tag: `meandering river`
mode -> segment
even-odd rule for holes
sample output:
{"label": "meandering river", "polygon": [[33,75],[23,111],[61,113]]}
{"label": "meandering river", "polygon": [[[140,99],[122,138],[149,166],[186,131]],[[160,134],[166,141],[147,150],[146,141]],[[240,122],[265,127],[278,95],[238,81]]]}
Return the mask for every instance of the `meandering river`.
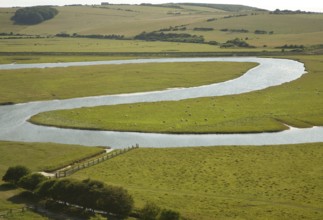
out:
{"label": "meandering river", "polygon": [[194,62],[255,62],[260,64],[258,66],[248,71],[241,77],[221,83],[189,88],[181,88],[150,92],[127,94],[99,96],[69,99],[33,102],[4,106],[0,106],[0,140],[32,142],[51,142],[69,144],[78,144],[86,146],[110,146],[114,148],[121,148],[133,145],[138,144],[142,147],[167,147],[200,146],[239,145],[266,145],[323,142],[323,127],[317,127],[302,129],[291,128],[285,131],[273,133],[243,134],[211,134],[195,135],[185,134],[181,135],[128,132],[98,131],[93,131],[70,129],[64,129],[52,127],[40,126],[32,124],[27,121],[31,116],[42,112],[55,110],[97,106],[144,102],[168,101],[173,100],[184,100],[182,99],[239,94],[264,89],[273,86],[277,86],[297,79],[306,73],[303,64],[296,61],[284,59],[261,58],[245,57],[229,57],[227,58],[175,58],[153,59],[144,59],[109,61],[82,62],[60,63],[30,64],[12,64],[0,65],[0,69],[50,68],[76,66],[103,65],[120,65],[140,63]]}

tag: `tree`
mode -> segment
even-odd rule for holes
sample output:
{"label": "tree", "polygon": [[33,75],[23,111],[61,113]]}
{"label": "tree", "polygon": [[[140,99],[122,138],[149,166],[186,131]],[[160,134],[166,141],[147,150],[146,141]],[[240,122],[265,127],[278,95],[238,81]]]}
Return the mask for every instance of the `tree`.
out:
{"label": "tree", "polygon": [[49,179],[51,180],[48,180],[44,182],[43,182],[39,185],[35,191],[36,195],[37,195],[42,198],[48,198],[52,199],[53,198],[52,195],[53,197],[52,189],[53,185],[59,180],[53,179]]}
{"label": "tree", "polygon": [[69,186],[71,182],[71,180],[69,179],[61,179],[63,180],[56,181],[56,182],[51,188],[51,196],[54,200],[58,200],[66,202],[68,202],[69,196]]}
{"label": "tree", "polygon": [[16,22],[14,23],[21,24],[37,24],[43,22],[43,21],[51,19],[57,15],[58,13],[57,9],[47,6],[34,6],[36,7],[31,7],[21,8],[16,11],[14,16],[11,19]]}
{"label": "tree", "polygon": [[160,215],[159,220],[179,220],[180,218],[180,214],[178,212],[171,210],[164,209],[164,211],[163,209]]}
{"label": "tree", "polygon": [[132,197],[126,190],[121,187],[109,186],[107,186],[103,188],[98,190],[100,196],[99,197],[97,202],[98,206],[98,209],[100,209],[117,215],[122,219],[127,217],[131,212],[133,208],[134,204],[133,198]]}
{"label": "tree", "polygon": [[103,196],[101,193],[102,189],[106,187],[104,183],[100,181],[88,179],[81,181],[82,187],[82,192],[83,190],[81,197],[79,201],[79,205],[92,209],[100,208],[98,206],[98,201],[100,197],[104,197]]}
{"label": "tree", "polygon": [[119,220],[127,217],[131,212],[133,208],[133,200],[126,190],[120,187],[108,186],[102,182],[94,180],[86,179],[88,180],[81,181],[70,179],[63,179],[61,180],[49,180],[44,182],[39,185],[36,191],[36,194],[41,197],[46,199],[50,199],[66,203],[69,203],[83,207],[85,209],[100,210],[117,215]]}
{"label": "tree", "polygon": [[160,212],[160,209],[156,204],[152,203],[148,202],[150,203],[146,203],[146,204],[140,211],[140,219],[145,220],[156,220]]}
{"label": "tree", "polygon": [[28,175],[31,172],[27,167],[19,165],[14,167],[9,167],[5,174],[2,178],[3,181],[12,183],[13,184],[17,185],[18,181],[24,176]]}
{"label": "tree", "polygon": [[35,174],[29,174],[25,176],[24,176],[19,180],[18,185],[18,186],[28,190],[33,191],[36,189],[39,184],[47,180],[47,178],[41,174],[37,173],[33,173]]}

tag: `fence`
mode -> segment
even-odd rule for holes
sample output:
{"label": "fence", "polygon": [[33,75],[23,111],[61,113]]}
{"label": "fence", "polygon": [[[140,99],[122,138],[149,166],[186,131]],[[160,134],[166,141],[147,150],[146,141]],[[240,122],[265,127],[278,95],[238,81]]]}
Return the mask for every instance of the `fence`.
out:
{"label": "fence", "polygon": [[122,149],[115,152],[113,152],[102,157],[97,158],[86,162],[84,163],[75,165],[70,167],[63,170],[60,170],[55,173],[55,177],[58,178],[66,177],[69,176],[78,171],[95,165],[103,162],[109,159],[111,159],[115,157],[135,149],[139,148],[139,146],[137,143],[136,146],[134,146]]}

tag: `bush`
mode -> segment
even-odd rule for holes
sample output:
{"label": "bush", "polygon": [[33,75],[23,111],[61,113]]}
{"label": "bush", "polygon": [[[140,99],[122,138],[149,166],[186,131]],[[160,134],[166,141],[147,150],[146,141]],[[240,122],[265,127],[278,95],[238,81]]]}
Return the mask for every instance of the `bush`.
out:
{"label": "bush", "polygon": [[261,30],[255,30],[255,32],[253,33],[258,34],[267,34],[267,31]]}
{"label": "bush", "polygon": [[35,7],[30,7],[18,9],[15,13],[15,14],[11,19],[16,22],[14,23],[21,24],[37,24],[43,22],[43,21],[51,19],[57,15],[58,13],[57,9],[47,6],[37,6]]}
{"label": "bush", "polygon": [[52,189],[53,185],[59,180],[53,179],[49,180],[48,180],[40,184],[35,191],[36,195],[42,198],[46,198],[44,199],[50,198],[51,200],[53,193],[52,194]]}
{"label": "bush", "polygon": [[17,185],[18,181],[23,177],[29,174],[30,174],[31,171],[28,168],[24,166],[19,165],[14,167],[9,167],[5,174],[2,178],[3,181],[11,183]]}
{"label": "bush", "polygon": [[171,210],[164,209],[164,211],[163,209],[160,215],[159,220],[179,220],[180,218],[180,214],[178,212]]}
{"label": "bush", "polygon": [[238,38],[236,38],[232,40],[229,40],[225,43],[220,46],[225,48],[229,47],[241,47],[252,48],[254,47],[250,45],[246,42]]}
{"label": "bush", "polygon": [[184,33],[176,34],[178,33],[174,33],[154,32],[150,32],[148,33],[144,32],[134,37],[137,40],[156,41],[160,41],[177,42],[196,43],[204,43],[204,39],[203,36],[192,35],[190,34]]}
{"label": "bush", "polygon": [[119,216],[119,218],[123,219],[127,217],[131,212],[133,208],[134,204],[134,202],[132,196],[130,196],[126,190],[120,187],[110,186],[105,186],[105,187],[99,190],[98,191],[97,204],[97,208],[108,212],[109,213],[113,213]]}
{"label": "bush", "polygon": [[146,203],[146,204],[140,211],[140,219],[143,220],[156,220],[160,212],[160,209],[156,204],[152,203]]}
{"label": "bush", "polygon": [[38,173],[33,173],[35,174],[30,174],[22,177],[19,181],[18,184],[18,186],[23,188],[27,190],[34,191],[36,189],[39,184],[47,180],[48,179],[44,176]]}
{"label": "bush", "polygon": [[212,31],[215,29],[213,28],[207,28],[201,27],[197,27],[192,30],[197,31]]}

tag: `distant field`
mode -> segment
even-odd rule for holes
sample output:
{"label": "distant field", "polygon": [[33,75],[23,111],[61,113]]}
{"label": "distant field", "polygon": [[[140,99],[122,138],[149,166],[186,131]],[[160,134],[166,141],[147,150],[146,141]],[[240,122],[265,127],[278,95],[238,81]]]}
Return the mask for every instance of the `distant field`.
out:
{"label": "distant field", "polygon": [[40,39],[0,39],[0,51],[3,52],[89,52],[93,53],[98,52],[125,52],[129,53],[134,52],[211,52],[219,49],[214,46],[202,44],[179,43],[165,42],[151,42],[128,40],[114,40],[84,39],[62,38],[42,38]]}
{"label": "distant field", "polygon": [[[216,9],[187,6],[187,9],[178,9],[163,7],[135,6],[122,5],[110,5],[112,6],[96,8],[91,6],[75,7],[58,7],[59,14],[53,19],[37,25],[28,26],[20,25],[14,25],[10,18],[16,9],[8,9],[4,8],[0,10],[1,21],[0,24],[0,32],[10,32],[30,34],[55,34],[63,32],[73,34],[73,33],[84,34],[116,34],[120,35],[133,36],[145,31],[153,31],[161,28],[198,22],[205,20],[206,16],[228,14],[228,12],[220,11]],[[173,14],[180,11],[180,16]]]}
{"label": "distant field", "polygon": [[[85,52],[94,54],[97,53],[127,53],[131,55],[131,53],[158,52],[164,53],[181,52],[239,52],[256,51],[260,52],[264,50],[264,48],[220,48],[221,47],[205,44],[188,43],[166,42],[151,42],[135,40],[113,40],[73,38],[59,38],[24,39],[0,39],[0,52],[40,52],[53,53],[57,52],[76,53],[83,53]],[[266,48],[267,51],[281,51],[278,49]]]}
{"label": "distant field", "polygon": [[116,60],[135,59],[140,57],[132,56],[126,56],[122,57],[118,56],[98,56],[92,55],[94,56],[70,55],[38,55],[32,54],[34,55],[15,55],[1,56],[0,54],[0,64],[11,64],[15,63],[19,64],[36,63],[50,63],[71,62],[81,62],[92,61],[111,60]]}
{"label": "distant field", "polygon": [[287,129],[286,124],[296,127],[310,127],[314,125],[323,125],[323,100],[321,96],[323,95],[322,85],[323,75],[323,56],[299,56],[295,57],[290,57],[305,63],[306,68],[309,73],[304,75],[298,80],[275,87],[245,94],[229,96],[194,99],[172,102],[142,103],[124,105],[108,106],[57,111],[42,113],[32,118],[32,121],[41,124],[47,124],[57,126],[79,128],[87,128],[105,130],[134,131],[149,132],[178,133],[229,133],[275,131]]}
{"label": "distant field", "polygon": [[318,220],[323,218],[323,184],[322,180],[323,154],[323,144],[307,144],[303,145],[272,146],[266,147],[212,147],[190,148],[146,149],[138,149],[121,156],[88,169],[83,170],[73,175],[74,178],[82,179],[91,178],[101,180],[109,184],[126,187],[134,197],[136,206],[143,206],[147,201],[151,201],[164,208],[168,208],[180,211],[182,215],[190,219],[208,220],[219,219],[309,219]]}
{"label": "distant field", "polygon": [[[12,142],[0,141],[0,211],[19,208],[24,206],[25,204],[18,202],[12,202],[11,199],[22,191],[18,189],[8,189],[3,185],[2,178],[9,166],[23,165],[28,167],[33,171],[43,171],[44,169],[55,168],[68,164],[78,159],[100,152],[103,149],[68,145],[45,143],[34,143]],[[11,219],[45,219],[45,217],[29,212],[22,214],[16,214],[9,218]]]}
{"label": "distant field", "polygon": [[[94,7],[90,6],[74,7],[58,7],[59,13],[55,18],[37,25],[14,25],[10,18],[14,13],[15,9],[9,8],[0,8],[0,32],[19,34],[27,34],[47,36],[51,36],[61,33],[87,35],[85,34],[123,35],[127,38],[131,38],[143,32],[157,31],[161,29],[178,26],[185,27],[187,30],[167,31],[163,31],[166,33],[187,33],[195,35],[203,35],[206,41],[217,41],[222,43],[237,37],[245,40],[250,44],[262,48],[266,45],[266,49],[281,46],[287,44],[308,45],[322,44],[323,32],[323,14],[304,14],[282,15],[274,15],[261,11],[225,11],[214,8],[188,5],[181,5],[181,8],[161,7],[126,5],[111,5],[104,7]],[[242,33],[222,32],[221,29],[243,29],[249,31],[248,33]],[[110,50],[100,43],[99,47],[91,46],[95,51]],[[273,31],[273,34],[255,34],[254,30],[261,30],[269,32]],[[215,30],[209,31],[194,31],[194,28],[212,28]],[[86,51],[90,49],[84,46],[78,51]],[[39,44],[34,50],[41,50]],[[83,42],[80,38],[75,40]],[[182,50],[180,47],[175,50]],[[66,50],[71,48],[67,46]],[[204,48],[202,46],[198,51]]]}
{"label": "distant field", "polygon": [[3,94],[0,98],[0,103],[13,102],[24,102],[40,100],[63,99],[79,97],[137,92],[161,90],[169,88],[188,87],[203,85],[224,81],[239,77],[249,69],[257,65],[252,63],[234,63],[226,62],[220,63],[215,62],[211,63],[176,63],[142,64],[110,65],[103,65],[78,67],[15,70],[4,70],[0,71],[0,93]]}

